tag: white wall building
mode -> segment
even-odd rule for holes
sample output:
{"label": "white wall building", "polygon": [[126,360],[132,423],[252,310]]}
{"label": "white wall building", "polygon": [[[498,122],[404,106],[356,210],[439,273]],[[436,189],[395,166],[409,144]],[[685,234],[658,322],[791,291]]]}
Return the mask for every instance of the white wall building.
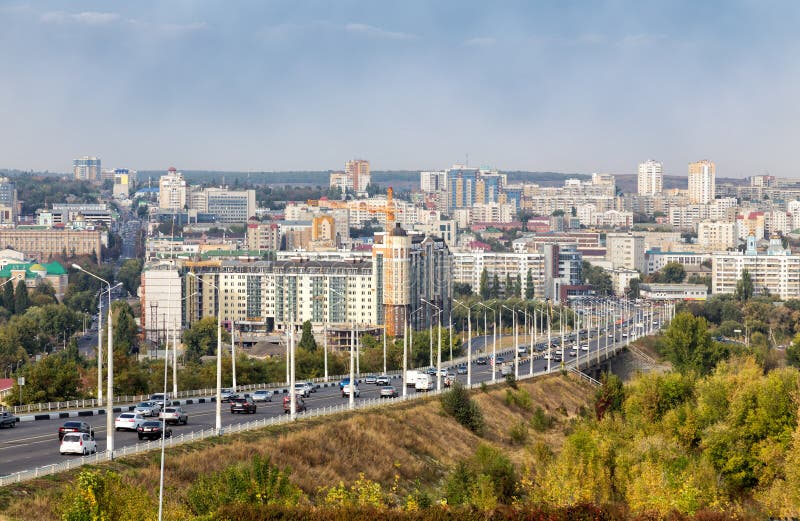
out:
{"label": "white wall building", "polygon": [[743,270],[748,271],[753,282],[755,294],[769,293],[783,299],[796,298],[800,297],[800,256],[791,254],[790,250],[785,250],[781,247],[780,239],[771,239],[770,246],[766,253],[760,253],[755,250],[755,238],[749,237],[747,252],[738,252],[720,253],[713,255],[712,268],[712,294],[719,294],[724,293],[731,294],[735,292],[737,282],[741,279]]}
{"label": "white wall building", "polygon": [[638,165],[638,169],[637,190],[639,195],[654,195],[663,191],[663,180],[662,163],[654,160],[648,160]]}
{"label": "white wall building", "polygon": [[645,257],[644,237],[639,235],[610,233],[606,237],[606,257],[612,264],[613,268],[624,268],[636,270],[644,272],[646,268]]}
{"label": "white wall building", "polygon": [[711,203],[715,197],[715,164],[707,159],[689,164],[688,172],[688,192],[690,204],[704,204]]}
{"label": "white wall building", "polygon": [[697,237],[697,244],[702,247],[709,250],[726,250],[736,248],[738,241],[737,226],[735,222],[721,221],[703,221],[698,224]]}
{"label": "white wall building", "polygon": [[172,212],[183,211],[187,203],[187,185],[182,173],[177,172],[175,168],[170,168],[167,174],[161,176],[159,182],[159,209]]}

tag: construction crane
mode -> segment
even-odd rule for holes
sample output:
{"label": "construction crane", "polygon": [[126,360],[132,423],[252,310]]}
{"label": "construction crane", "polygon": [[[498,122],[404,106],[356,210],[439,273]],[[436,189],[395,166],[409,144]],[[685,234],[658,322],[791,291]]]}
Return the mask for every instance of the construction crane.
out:
{"label": "construction crane", "polygon": [[371,208],[367,211],[371,213],[381,213],[386,216],[385,221],[386,221],[385,230],[386,232],[390,232],[394,227],[396,219],[396,215],[398,211],[393,199],[393,187],[387,187],[387,199],[386,203],[383,207]]}

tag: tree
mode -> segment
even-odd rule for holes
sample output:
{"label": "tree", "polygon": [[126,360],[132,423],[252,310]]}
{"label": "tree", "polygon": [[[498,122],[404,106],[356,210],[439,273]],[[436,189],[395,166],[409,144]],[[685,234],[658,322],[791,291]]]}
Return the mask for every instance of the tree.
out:
{"label": "tree", "polygon": [[677,370],[684,372],[695,371],[700,374],[708,374],[718,363],[730,354],[724,345],[712,341],[705,318],[701,317],[696,317],[686,311],[677,314],[670,324],[664,336],[665,340],[664,354]]}
{"label": "tree", "polygon": [[27,309],[30,304],[28,294],[27,287],[24,280],[20,280],[17,284],[14,294],[14,314],[23,314]]}
{"label": "tree", "polygon": [[681,283],[685,277],[685,270],[682,264],[675,262],[669,262],[661,269],[661,282],[666,283]]}
{"label": "tree", "polygon": [[302,335],[298,347],[305,349],[312,352],[317,350],[317,346],[312,330],[312,324],[310,320],[308,320],[302,323]]}
{"label": "tree", "polygon": [[748,301],[754,295],[754,285],[749,271],[745,269],[742,272],[741,277],[737,283],[734,295],[736,299],[743,303]]}
{"label": "tree", "polygon": [[481,273],[480,280],[480,285],[479,294],[483,300],[488,300],[491,296],[491,290],[489,286],[488,279],[488,274],[487,269],[488,268],[484,267]]}
{"label": "tree", "polygon": [[132,295],[136,295],[141,279],[141,273],[143,264],[141,259],[129,259],[123,263],[117,275],[117,280],[122,282],[126,291]]}
{"label": "tree", "polygon": [[490,294],[491,298],[499,298],[500,294],[500,284],[498,274],[494,273],[492,281],[492,285]]}
{"label": "tree", "polygon": [[624,386],[621,379],[612,373],[606,372],[601,375],[601,385],[598,389],[595,395],[595,410],[597,419],[602,420],[604,416],[608,413],[621,410],[624,399]]}
{"label": "tree", "polygon": [[525,298],[529,300],[534,298],[534,294],[535,290],[532,271],[529,267],[526,277],[526,281]]}
{"label": "tree", "polygon": [[472,295],[472,289],[470,283],[463,283],[453,282],[453,296],[456,298],[463,298],[468,297]]}
{"label": "tree", "polygon": [[640,294],[640,281],[638,278],[630,279],[628,291],[628,298],[639,298]]}
{"label": "tree", "polygon": [[[186,355],[187,359],[197,361],[203,356],[212,355],[216,355],[217,343],[217,317],[209,316],[201,319],[193,324],[190,329],[184,331],[184,342],[186,345]],[[230,337],[227,331],[222,331],[223,342],[229,341]]]}
{"label": "tree", "polygon": [[[22,389],[22,403],[37,403],[72,400],[80,397],[79,388],[81,380],[80,373],[77,365],[65,350],[61,352],[45,356],[38,362],[24,365],[23,375],[27,379]],[[18,404],[20,393],[19,387],[17,385],[7,399]]]}
{"label": "tree", "polygon": [[786,360],[789,365],[795,367],[800,368],[800,335],[796,335],[792,343],[786,348]]}
{"label": "tree", "polygon": [[511,298],[513,295],[514,289],[510,273],[507,273],[505,282],[504,287],[504,294],[505,298]]}
{"label": "tree", "polygon": [[521,277],[518,273],[513,287],[513,295],[516,299],[521,297]]}

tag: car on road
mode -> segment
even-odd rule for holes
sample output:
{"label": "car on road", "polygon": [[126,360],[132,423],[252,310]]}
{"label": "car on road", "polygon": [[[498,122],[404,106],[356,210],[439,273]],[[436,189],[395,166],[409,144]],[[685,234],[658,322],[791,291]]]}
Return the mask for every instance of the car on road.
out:
{"label": "car on road", "polygon": [[308,389],[310,393],[314,393],[317,391],[317,387],[314,383],[308,382],[303,382],[306,386]]}
{"label": "car on road", "polygon": [[509,364],[507,365],[503,365],[501,368],[501,374],[502,376],[506,376],[510,375],[514,373],[514,371],[513,367]]}
{"label": "car on road", "polygon": [[569,356],[570,356],[574,357],[578,355],[578,351],[577,347],[573,347],[569,352]]}
{"label": "car on road", "polygon": [[72,432],[64,435],[61,441],[59,450],[61,455],[68,454],[77,454],[86,456],[97,452],[97,444],[93,437],[84,432]]}
{"label": "car on road", "polygon": [[115,420],[114,426],[116,431],[124,430],[122,429],[135,431],[145,420],[143,415],[133,412],[127,412],[119,415]]}
{"label": "car on road", "polygon": [[488,362],[486,358],[484,357],[480,357],[476,359],[476,365],[487,365]]}
{"label": "car on road", "polygon": [[442,377],[446,377],[448,373],[448,371],[446,368],[442,368],[440,371],[440,376]]}
{"label": "car on road", "polygon": [[161,393],[157,393],[150,396],[149,401],[155,402],[159,405],[162,410],[166,406],[169,401],[168,395]]}
{"label": "car on road", "polygon": [[430,367],[426,369],[426,374],[433,376],[436,376],[437,372],[435,367]]}
{"label": "car on road", "polygon": [[496,358],[496,362],[497,364],[501,364],[505,362],[505,357],[503,356],[497,356]]}
{"label": "car on road", "polygon": [[148,417],[152,417],[157,416],[161,409],[161,407],[158,402],[145,401],[138,404],[134,407],[134,412],[142,415]]}
{"label": "car on road", "polygon": [[183,424],[185,425],[188,421],[188,414],[179,406],[172,407],[166,407],[163,411],[159,413],[159,419],[163,419],[167,423]]}
{"label": "car on road", "polygon": [[271,402],[273,395],[273,391],[269,390],[265,390],[257,390],[253,393],[252,397],[253,401],[258,402],[267,402],[267,401]]}
{"label": "car on road", "polygon": [[340,390],[341,390],[350,383],[350,378],[348,377],[341,380],[340,379],[339,386]]}
{"label": "car on road", "polygon": [[162,432],[162,422],[157,420],[146,420],[137,428],[138,440],[147,439],[153,440],[161,438],[163,431],[165,439],[172,436],[172,429],[166,426]]}
{"label": "car on road", "polygon": [[17,422],[19,421],[19,418],[9,412],[5,412],[0,413],[0,428],[10,427],[11,428],[15,427]]}
{"label": "car on road", "polygon": [[230,398],[230,409],[231,413],[248,413],[255,414],[257,406],[250,396],[241,396],[237,395]]}
{"label": "car on road", "polygon": [[76,432],[80,432],[84,433],[89,434],[90,437],[94,437],[94,430],[88,423],[81,421],[66,421],[58,430],[59,441],[61,441],[66,434]]}
{"label": "car on road", "polygon": [[375,375],[367,375],[366,377],[365,375],[364,383],[367,384],[376,384],[377,379]]}
{"label": "car on road", "polygon": [[389,385],[390,383],[390,379],[388,375],[380,375],[376,377],[376,382],[375,380],[376,385]]}
{"label": "car on road", "polygon": [[357,383],[354,385],[348,385],[342,388],[342,397],[349,397],[351,391],[354,387],[354,397],[358,398],[360,395],[360,390]]}
{"label": "car on road", "polygon": [[588,351],[590,350],[590,346],[589,344],[585,344],[581,346],[581,350],[584,351]]}
{"label": "car on road", "polygon": [[386,385],[381,387],[379,394],[380,398],[394,398],[398,397],[398,393],[395,387],[390,385]]}
{"label": "car on road", "polygon": [[302,382],[297,382],[294,386],[295,394],[301,396],[305,398],[309,397],[311,392],[309,386]]}
{"label": "car on road", "polygon": [[463,375],[468,373],[467,367],[463,366],[458,366],[457,369],[457,374]]}
{"label": "car on road", "polygon": [[222,388],[220,392],[220,401],[223,403],[229,402],[231,398],[234,394],[232,389],[230,388]]}
{"label": "car on road", "polygon": [[[301,396],[295,396],[295,412],[301,412],[306,411],[306,406],[304,401]],[[291,397],[287,395],[288,396],[284,396],[283,405],[284,413],[290,413],[291,407]]]}

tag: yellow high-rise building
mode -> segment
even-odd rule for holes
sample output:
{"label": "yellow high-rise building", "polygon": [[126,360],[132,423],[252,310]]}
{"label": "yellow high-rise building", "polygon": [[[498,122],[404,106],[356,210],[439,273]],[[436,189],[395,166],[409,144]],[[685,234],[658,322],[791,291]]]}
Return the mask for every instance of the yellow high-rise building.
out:
{"label": "yellow high-rise building", "polygon": [[690,204],[706,204],[714,201],[715,195],[715,164],[708,160],[701,160],[689,164],[688,169],[688,194]]}

